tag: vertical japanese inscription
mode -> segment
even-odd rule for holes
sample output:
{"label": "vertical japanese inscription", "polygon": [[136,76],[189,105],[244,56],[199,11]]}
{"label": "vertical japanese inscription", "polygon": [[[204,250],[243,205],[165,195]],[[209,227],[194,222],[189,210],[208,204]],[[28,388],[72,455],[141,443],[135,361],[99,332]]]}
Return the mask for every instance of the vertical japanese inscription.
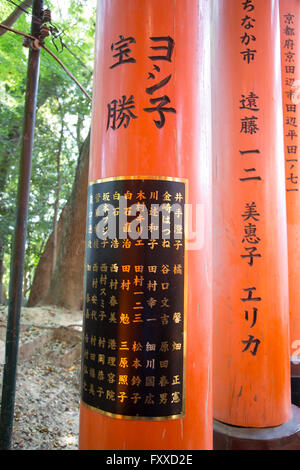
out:
{"label": "vertical japanese inscription", "polygon": [[[240,121],[240,142],[244,146],[238,150],[241,163],[241,175],[239,179],[242,185],[247,187],[247,200],[242,201],[242,210],[241,215],[242,227],[241,252],[240,256],[247,264],[251,272],[246,276],[248,284],[250,273],[256,285],[257,274],[255,268],[264,257],[260,247],[262,241],[260,236],[261,214],[255,200],[259,184],[263,184],[263,176],[256,167],[263,155],[257,145],[257,136],[261,134],[260,113],[261,105],[259,97],[255,89],[246,89],[241,92],[239,99]],[[249,328],[248,338],[241,339],[241,352],[246,354],[257,355],[261,341],[256,335],[261,313],[261,305],[262,299],[259,295],[255,295],[257,287],[248,287],[245,281],[243,292],[246,296],[240,298],[241,304],[242,318]],[[256,0],[246,0],[241,2],[241,26],[242,30],[241,47],[247,46],[246,50],[239,51],[243,58],[243,67],[248,69],[255,60],[259,46],[255,32],[256,18]],[[250,45],[256,43],[255,49],[250,49]],[[245,77],[248,74],[245,68]]]}
{"label": "vertical japanese inscription", "polygon": [[249,64],[254,61],[256,56],[257,50],[250,47],[256,42],[255,27],[256,23],[255,12],[255,5],[252,0],[246,0],[242,2],[243,14],[241,20],[241,25],[242,31],[240,39],[241,39],[241,45],[243,46],[243,50],[240,53],[245,63]]}
{"label": "vertical japanese inscription", "polygon": [[[175,44],[173,39],[169,36],[155,36],[149,38],[151,53],[148,57],[150,70],[147,73],[147,85],[145,91],[150,96],[149,101],[151,106],[142,109],[144,112],[153,116],[153,121],[157,129],[161,130],[165,126],[166,120],[166,113],[176,114],[177,112],[173,106],[167,106],[172,102],[168,94],[168,84],[173,80],[171,69]],[[115,131],[123,127],[127,129],[132,120],[136,120],[141,116],[137,114],[136,106],[138,105],[133,94],[129,96],[123,94],[122,97],[115,98],[107,104],[107,120],[106,131],[113,130]],[[114,53],[112,58],[114,61],[110,69],[130,64],[136,64],[136,60],[133,56],[133,51],[129,46],[137,44],[134,37],[126,37],[119,35],[119,40],[111,45],[111,49]],[[170,66],[166,76],[161,72],[162,65],[167,61]]]}
{"label": "vertical japanese inscription", "polygon": [[[185,294],[186,288],[185,271],[184,210],[186,191],[185,181],[171,178],[141,178],[134,179],[110,178],[90,185],[87,230],[85,298],[82,380],[82,399],[85,404],[109,416],[136,419],[168,419],[180,417],[184,414],[185,348]],[[114,238],[105,235],[108,224]],[[120,203],[120,196],[126,200],[126,206]]]}
{"label": "vertical japanese inscription", "polygon": [[297,42],[295,38],[297,31],[296,29],[297,19],[294,14],[289,13],[283,14],[282,29],[282,44],[284,63],[283,71],[284,83],[283,82],[284,92],[285,122],[286,133],[285,136],[285,151],[286,173],[286,192],[291,193],[298,192],[298,133],[297,129],[298,125],[297,118],[297,103],[294,99],[295,90],[293,88],[296,76],[296,51]]}

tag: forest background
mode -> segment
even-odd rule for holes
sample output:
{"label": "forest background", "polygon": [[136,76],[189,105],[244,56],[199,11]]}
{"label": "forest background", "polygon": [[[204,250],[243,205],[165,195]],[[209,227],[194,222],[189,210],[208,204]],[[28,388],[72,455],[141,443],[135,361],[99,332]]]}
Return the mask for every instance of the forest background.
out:
{"label": "forest background", "polygon": [[[30,194],[23,291],[23,306],[33,307],[37,305],[54,305],[76,310],[82,309],[83,299],[83,277],[86,212],[86,193],[88,173],[89,145],[89,132],[91,116],[91,102],[54,59],[45,50],[41,49],[41,60]],[[22,37],[0,28],[0,304],[6,304],[8,299],[11,253],[14,231],[17,192],[24,114],[28,49],[22,46]],[[45,43],[70,71],[92,97],[92,91],[96,0],[45,0],[44,7],[51,10],[53,34],[46,38]],[[20,31],[30,34],[32,0],[0,0],[0,21]],[[19,17],[12,25],[11,14]]]}

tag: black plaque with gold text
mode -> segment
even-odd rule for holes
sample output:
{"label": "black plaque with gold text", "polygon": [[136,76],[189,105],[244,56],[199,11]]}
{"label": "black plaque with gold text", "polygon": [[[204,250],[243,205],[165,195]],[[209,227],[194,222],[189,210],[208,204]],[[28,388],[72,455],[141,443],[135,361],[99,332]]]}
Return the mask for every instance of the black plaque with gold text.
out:
{"label": "black plaque with gold text", "polygon": [[153,420],[174,419],[184,416],[185,396],[186,307],[186,264],[184,230],[184,213],[187,187],[186,180],[166,177],[122,177],[99,180],[89,185],[87,222],[85,290],[82,373],[82,400],[85,405],[108,416],[119,418]]}

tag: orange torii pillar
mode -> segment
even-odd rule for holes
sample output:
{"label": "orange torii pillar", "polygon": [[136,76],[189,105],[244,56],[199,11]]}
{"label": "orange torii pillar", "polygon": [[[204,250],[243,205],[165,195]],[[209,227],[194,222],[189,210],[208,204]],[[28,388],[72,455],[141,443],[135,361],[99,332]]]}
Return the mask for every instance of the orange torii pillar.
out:
{"label": "orange torii pillar", "polygon": [[83,450],[212,449],[212,390],[211,386],[212,312],[211,197],[210,38],[209,0],[126,0],[98,0],[97,22],[87,224],[85,298],[82,361],[82,380],[79,447]]}
{"label": "orange torii pillar", "polygon": [[[279,6],[277,0],[214,0],[213,5],[212,61],[213,117],[213,171],[214,281],[213,300],[214,306],[213,365],[214,441],[215,448],[268,448],[269,440],[274,445],[273,428],[284,425],[292,418],[290,391],[287,246],[281,84]],[[281,437],[287,435],[285,429],[274,432]]]}
{"label": "orange torii pillar", "polygon": [[292,403],[300,405],[300,181],[299,162],[300,148],[299,144],[300,106],[299,88],[300,84],[300,61],[298,55],[300,51],[300,4],[298,0],[280,0],[281,48],[282,76],[283,110],[286,183],[287,225],[288,241],[289,279],[290,338],[291,350],[291,375]]}

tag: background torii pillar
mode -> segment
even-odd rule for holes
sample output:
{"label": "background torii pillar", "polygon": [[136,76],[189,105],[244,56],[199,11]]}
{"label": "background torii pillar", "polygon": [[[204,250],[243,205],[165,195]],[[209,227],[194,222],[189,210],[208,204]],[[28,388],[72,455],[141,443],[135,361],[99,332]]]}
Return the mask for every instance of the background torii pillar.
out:
{"label": "background torii pillar", "polygon": [[[100,0],[98,4],[89,184],[86,261],[86,281],[83,342],[82,395],[80,418],[80,449],[128,450],[163,449],[212,449],[211,329],[211,149],[209,33],[209,0],[126,0]],[[139,206],[141,222],[150,203],[164,205],[167,212],[169,204],[178,203],[171,225],[179,236],[168,239],[168,229],[163,227],[160,236],[154,236],[155,224],[147,229],[148,238],[136,240],[132,237],[133,227],[123,224],[120,232],[107,241],[99,237],[100,212],[116,218],[130,214],[117,207],[120,195],[127,198],[128,207],[134,203]],[[181,212],[188,210],[184,203],[192,204],[194,232],[196,227],[196,210],[198,206],[198,239],[189,244],[180,234],[187,233],[187,224],[176,222]],[[170,214],[164,213],[163,218],[166,225]]]}
{"label": "background torii pillar", "polygon": [[[276,448],[277,437],[291,439],[296,430],[293,426],[290,391],[288,289],[287,242],[284,169],[281,82],[279,9],[278,0],[217,0],[213,2],[212,66],[213,112],[214,274],[213,396],[214,408],[214,449],[247,449]],[[280,445],[288,444],[283,438]]]}
{"label": "background torii pillar", "polygon": [[283,111],[286,182],[287,227],[288,241],[289,281],[290,340],[292,402],[300,407],[300,188],[299,157],[300,153],[299,140],[300,112],[300,97],[299,93],[300,83],[300,61],[298,56],[300,51],[300,4],[298,0],[280,0],[281,51],[282,73]]}

